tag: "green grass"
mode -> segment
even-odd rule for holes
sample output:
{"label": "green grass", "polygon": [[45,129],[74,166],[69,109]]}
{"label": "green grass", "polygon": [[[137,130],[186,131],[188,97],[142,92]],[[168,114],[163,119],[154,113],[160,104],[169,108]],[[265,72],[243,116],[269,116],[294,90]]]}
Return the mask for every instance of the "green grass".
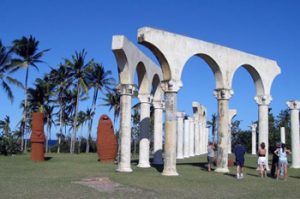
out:
{"label": "green grass", "polygon": [[[231,172],[225,175],[213,172],[209,173],[203,168],[206,158],[205,156],[196,157],[180,161],[178,161],[177,168],[180,176],[176,177],[163,177],[155,168],[145,169],[137,168],[135,163],[132,167],[134,171],[131,173],[115,173],[116,165],[111,164],[98,163],[96,154],[82,154],[78,155],[60,154],[49,154],[53,158],[45,162],[35,163],[31,161],[28,154],[9,157],[0,156],[0,198],[6,199],[11,198],[100,198],[282,198],[300,198],[300,170],[292,169],[287,170],[289,177],[287,181],[280,180],[278,181],[268,177],[264,179],[259,178],[256,169],[256,157],[249,155],[246,158],[245,178],[241,181],[234,178],[235,170],[234,166],[230,168]],[[77,184],[71,183],[89,177],[100,177],[103,176],[109,177],[112,181],[117,182],[129,188],[134,188],[139,191],[116,191],[112,193],[100,192],[92,188]]]}

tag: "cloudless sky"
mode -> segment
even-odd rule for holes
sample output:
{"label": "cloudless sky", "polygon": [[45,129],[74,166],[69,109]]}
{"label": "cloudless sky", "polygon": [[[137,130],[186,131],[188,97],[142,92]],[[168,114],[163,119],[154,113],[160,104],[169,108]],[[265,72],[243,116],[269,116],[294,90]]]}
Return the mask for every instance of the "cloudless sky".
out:
{"label": "cloudless sky", "polygon": [[[32,34],[40,41],[40,50],[48,48],[52,49],[42,59],[48,63],[39,65],[40,71],[30,70],[30,86],[36,77],[41,77],[50,70],[49,66],[55,67],[65,58],[69,58],[75,51],[85,48],[88,52],[88,58],[94,58],[103,64],[107,70],[111,70],[114,78],[118,80],[116,60],[111,50],[111,40],[113,35],[124,35],[157,63],[152,53],[146,48],[137,43],[137,30],[142,27],[149,26],[207,41],[275,60],[281,68],[282,72],[274,81],[271,93],[273,99],[271,107],[274,114],[278,114],[280,110],[287,108],[286,101],[290,99],[300,99],[299,89],[300,55],[300,2],[296,0],[277,1],[273,0],[266,1],[260,0],[243,1],[237,0],[191,0],[187,1],[155,0],[150,1],[142,0],[104,1],[92,0],[0,0],[0,38],[5,45],[9,46],[13,40]],[[192,57],[186,64],[182,76],[183,86],[178,95],[178,110],[191,114],[192,110],[191,105],[192,101],[198,101],[207,107],[209,118],[217,110],[216,101],[212,94],[215,84],[213,73],[207,64],[198,57]],[[252,80],[246,69],[240,68],[234,78],[233,85],[234,95],[230,101],[230,108],[237,109],[238,113],[236,119],[242,120],[241,128],[248,129],[251,122],[258,119],[257,106],[253,99],[255,95],[255,88]],[[15,100],[13,104],[8,101],[5,94],[0,89],[0,120],[8,114],[11,118],[14,127],[21,118],[20,102],[25,96],[20,89],[14,88]],[[108,113],[108,108],[98,105],[96,119],[103,113]],[[12,75],[23,82],[25,77],[25,71],[21,71]],[[80,111],[90,107],[90,102],[80,104]],[[94,122],[94,137],[97,122]],[[52,132],[52,138],[54,138],[56,132]],[[99,104],[103,103],[99,99]]]}

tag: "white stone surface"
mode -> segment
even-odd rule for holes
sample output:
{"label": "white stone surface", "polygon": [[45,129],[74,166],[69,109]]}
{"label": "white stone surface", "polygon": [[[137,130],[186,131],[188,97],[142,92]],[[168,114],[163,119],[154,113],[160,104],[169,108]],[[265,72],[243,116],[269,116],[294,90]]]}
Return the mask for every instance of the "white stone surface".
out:
{"label": "white stone surface", "polygon": [[195,156],[194,151],[194,137],[195,133],[194,128],[194,121],[193,117],[190,117],[189,120],[190,124],[189,129],[190,130],[189,137],[189,156],[191,157]]}
{"label": "white stone surface", "polygon": [[188,158],[189,156],[189,145],[190,147],[189,139],[190,135],[189,137],[190,129],[190,123],[188,118],[187,117],[184,121],[184,148],[183,152],[184,158]]}
{"label": "white stone surface", "polygon": [[195,151],[195,155],[199,155],[201,154],[200,151],[201,151],[200,148],[200,127],[201,129],[200,122],[200,112],[199,114],[200,108],[200,104],[197,102],[192,102],[193,113],[194,121],[194,143]]}
{"label": "white stone surface", "polygon": [[292,163],[291,168],[300,168],[300,146],[299,127],[299,117],[300,101],[292,100],[290,101],[288,101],[287,104],[290,110],[291,124],[291,136],[292,154]]}
{"label": "white stone surface", "polygon": [[256,155],[257,154],[256,151],[256,137],[257,125],[258,124],[254,123],[251,125],[252,139],[252,155]]}
{"label": "white stone surface", "polygon": [[162,155],[162,150],[163,142],[162,144],[163,128],[163,116],[164,102],[162,101],[153,101],[154,113],[154,137],[153,156],[153,164],[163,164]]}
{"label": "white stone surface", "polygon": [[286,143],[286,139],[284,138],[286,137],[285,134],[285,127],[281,127],[280,130],[281,143]]}
{"label": "white stone surface", "polygon": [[182,159],[184,158],[183,154],[184,138],[184,119],[185,113],[183,112],[177,112],[177,159]]}

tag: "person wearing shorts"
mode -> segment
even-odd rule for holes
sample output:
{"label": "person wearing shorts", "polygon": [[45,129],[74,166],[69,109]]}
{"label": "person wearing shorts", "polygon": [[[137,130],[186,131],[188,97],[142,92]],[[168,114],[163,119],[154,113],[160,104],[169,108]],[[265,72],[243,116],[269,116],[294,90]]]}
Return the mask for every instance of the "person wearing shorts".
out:
{"label": "person wearing shorts", "polygon": [[237,179],[242,179],[244,177],[243,172],[244,163],[245,159],[244,160],[244,155],[246,151],[245,147],[241,144],[241,141],[238,141],[236,146],[235,147],[234,151],[236,159],[237,173],[236,175]]}
{"label": "person wearing shorts", "polygon": [[277,179],[279,179],[279,174],[281,169],[283,169],[283,174],[285,181],[287,178],[287,164],[288,166],[287,155],[292,153],[291,152],[291,151],[285,148],[285,144],[283,144],[282,143],[281,148],[280,148],[275,151],[275,154],[278,155],[279,159],[278,167],[277,172]]}
{"label": "person wearing shorts", "polygon": [[260,176],[263,177],[261,178],[266,177],[267,173],[267,169],[266,169],[267,164],[266,155],[265,143],[263,141],[260,145],[260,146],[258,150],[258,163],[260,171]]}

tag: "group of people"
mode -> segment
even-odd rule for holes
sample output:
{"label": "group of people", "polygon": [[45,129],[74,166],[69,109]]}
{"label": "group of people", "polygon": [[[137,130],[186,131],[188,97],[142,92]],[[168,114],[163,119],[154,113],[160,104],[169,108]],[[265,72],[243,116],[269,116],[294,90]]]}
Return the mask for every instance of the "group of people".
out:
{"label": "group of people", "polygon": [[[276,172],[276,179],[282,178],[287,179],[287,167],[288,163],[287,156],[292,153],[291,152],[290,150],[286,149],[286,145],[283,143],[277,143],[276,148],[272,150],[273,156],[272,163],[271,176],[275,178],[275,170]],[[244,178],[243,170],[244,166],[245,159],[244,156],[246,152],[246,149],[239,140],[237,144],[234,149],[236,168],[236,175],[237,179],[241,179]],[[268,161],[266,157],[267,152],[265,143],[263,142],[262,142],[259,147],[258,151],[257,152],[258,158],[257,162],[259,167],[259,175],[262,179],[263,178],[267,176],[267,169]],[[214,151],[215,147],[213,143],[210,142],[208,145],[208,151],[207,155],[208,165],[208,171],[210,172],[212,169],[213,164],[215,161],[214,155]]]}

